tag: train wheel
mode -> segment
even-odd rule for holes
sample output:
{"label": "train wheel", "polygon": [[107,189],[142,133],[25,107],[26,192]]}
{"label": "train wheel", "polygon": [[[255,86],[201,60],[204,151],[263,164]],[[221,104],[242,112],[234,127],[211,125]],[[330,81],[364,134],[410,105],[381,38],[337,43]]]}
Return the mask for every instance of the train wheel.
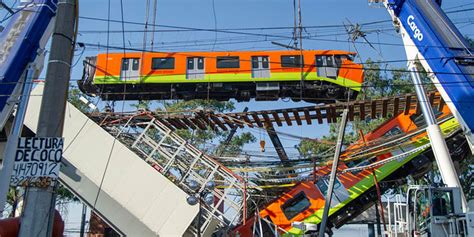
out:
{"label": "train wheel", "polygon": [[250,91],[241,91],[240,93],[240,97],[241,101],[250,101],[251,95]]}
{"label": "train wheel", "polygon": [[334,86],[328,86],[328,87],[325,94],[327,99],[335,100],[340,99],[341,96],[340,89]]}

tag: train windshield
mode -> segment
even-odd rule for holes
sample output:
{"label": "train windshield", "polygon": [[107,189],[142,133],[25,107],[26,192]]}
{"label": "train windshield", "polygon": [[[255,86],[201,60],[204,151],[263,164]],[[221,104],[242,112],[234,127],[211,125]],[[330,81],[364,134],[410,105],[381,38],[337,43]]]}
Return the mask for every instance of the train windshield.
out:
{"label": "train windshield", "polygon": [[282,211],[289,221],[290,220],[305,210],[310,207],[310,202],[308,198],[306,196],[304,192],[300,192],[293,198],[289,200],[282,205]]}

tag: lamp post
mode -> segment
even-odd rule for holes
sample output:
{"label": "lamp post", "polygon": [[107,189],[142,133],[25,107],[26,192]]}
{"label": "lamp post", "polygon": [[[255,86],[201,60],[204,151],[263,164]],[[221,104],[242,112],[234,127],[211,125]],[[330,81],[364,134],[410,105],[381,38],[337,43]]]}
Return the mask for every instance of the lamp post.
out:
{"label": "lamp post", "polygon": [[201,223],[202,207],[203,199],[205,204],[209,205],[209,206],[214,204],[214,195],[212,192],[215,187],[215,183],[212,181],[207,182],[204,186],[205,187],[200,187],[200,185],[194,180],[190,180],[188,183],[188,187],[194,192],[193,194],[187,197],[187,200],[188,204],[193,205],[193,206],[197,204],[199,205],[199,209],[198,213],[196,226],[197,232],[197,237],[201,237]]}

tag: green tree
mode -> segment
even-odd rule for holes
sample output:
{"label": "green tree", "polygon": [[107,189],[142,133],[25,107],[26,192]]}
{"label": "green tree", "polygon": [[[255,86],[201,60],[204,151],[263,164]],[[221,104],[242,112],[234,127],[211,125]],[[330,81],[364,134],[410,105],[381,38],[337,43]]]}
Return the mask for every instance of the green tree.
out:
{"label": "green tree", "polygon": [[135,104],[133,104],[129,105],[137,109],[138,110],[150,110],[150,107],[152,103],[150,102],[152,101],[146,100],[140,100]]}
{"label": "green tree", "polygon": [[78,88],[72,87],[70,87],[68,93],[68,102],[75,106],[78,109],[84,113],[92,112],[91,111],[91,109],[87,104],[82,101],[81,100],[81,96],[91,102],[92,98],[81,92]]}

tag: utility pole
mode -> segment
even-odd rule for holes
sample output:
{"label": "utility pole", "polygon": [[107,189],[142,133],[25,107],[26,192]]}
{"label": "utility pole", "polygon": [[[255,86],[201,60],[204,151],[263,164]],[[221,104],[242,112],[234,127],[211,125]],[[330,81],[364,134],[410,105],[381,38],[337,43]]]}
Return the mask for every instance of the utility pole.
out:
{"label": "utility pole", "polygon": [[342,148],[343,140],[346,126],[347,122],[348,109],[347,108],[343,111],[341,123],[339,129],[336,147],[336,149],[333,160],[328,188],[325,199],[325,204],[323,212],[322,219],[319,230],[319,237],[325,237],[325,230],[327,225],[327,221],[332,197],[337,171],[340,153]]}
{"label": "utility pole", "polygon": [[460,188],[462,205],[463,211],[467,211],[468,207],[464,193],[452,160],[449,151],[442,133],[425,92],[415,63],[412,60],[408,65],[411,75],[413,83],[415,87],[419,103],[427,125],[427,132],[435,158],[437,165],[442,177],[443,182],[449,187],[455,187]]}
{"label": "utility pole", "polygon": [[[49,58],[45,85],[38,124],[36,137],[61,137],[62,135],[65,109],[68,92],[68,85],[70,78],[70,72],[74,46],[73,42],[76,14],[75,0],[59,0],[54,31],[52,38],[50,58]],[[52,233],[52,227],[54,215],[55,201],[55,188],[50,186],[46,188],[40,188],[32,187],[28,188],[25,197],[25,207],[23,215],[21,219],[20,237],[50,237]]]}
{"label": "utility pole", "polygon": [[303,29],[302,25],[301,8],[301,0],[298,0],[298,16],[299,44],[300,58],[299,62],[300,66],[300,100],[303,100],[305,84],[304,73],[304,66],[303,51],[302,32]]}

